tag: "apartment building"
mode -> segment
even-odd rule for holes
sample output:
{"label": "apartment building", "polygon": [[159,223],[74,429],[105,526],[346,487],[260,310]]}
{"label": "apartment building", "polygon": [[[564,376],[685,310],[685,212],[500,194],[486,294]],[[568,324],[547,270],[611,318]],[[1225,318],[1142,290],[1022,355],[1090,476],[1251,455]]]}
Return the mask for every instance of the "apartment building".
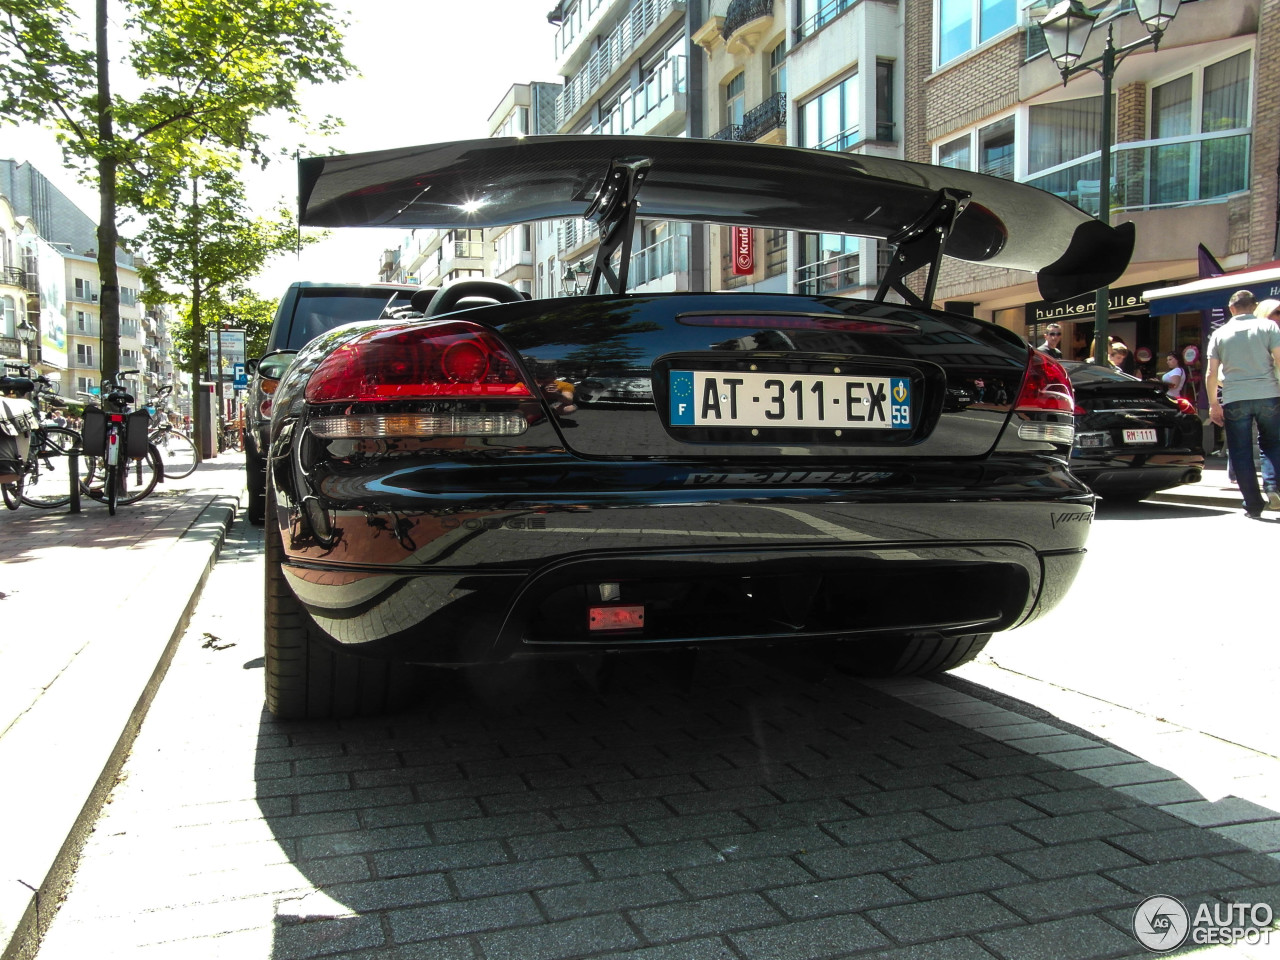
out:
{"label": "apartment building", "polygon": [[20,335],[37,325],[28,319],[29,280],[24,249],[19,237],[28,224],[14,213],[12,206],[4,196],[0,196],[0,358],[26,362],[29,358],[30,348]]}
{"label": "apartment building", "polygon": [[[690,22],[702,22],[698,12],[702,0],[560,0],[547,17],[554,26],[553,51],[556,72],[565,79],[555,105],[555,131],[564,134],[599,134],[653,136],[703,136],[701,120],[702,58],[690,56]],[[628,270],[628,288],[639,293],[706,289],[706,231],[686,224],[640,218],[635,225]],[[578,218],[541,224],[535,238],[540,283],[535,280],[535,297],[571,294],[582,290],[580,279],[598,247],[599,236],[594,226]]]}
{"label": "apartment building", "polygon": [[[61,382],[61,394],[69,398],[98,389],[101,378],[101,323],[99,301],[101,290],[96,253],[97,225],[32,164],[0,159],[0,204],[11,211],[15,222],[9,225],[0,209],[0,256],[5,266],[5,279],[21,280],[29,322],[39,329],[33,352],[40,371]],[[190,390],[175,367],[172,340],[163,314],[154,310],[146,321],[140,297],[141,285],[134,256],[122,249],[116,255],[120,293],[120,369],[141,371],[126,381],[131,393],[142,400],[166,383],[175,383],[176,400],[181,406],[189,403]],[[0,285],[0,309],[8,313],[6,297],[19,299]],[[0,350],[8,349],[6,337],[0,335]]]}
{"label": "apartment building", "polygon": [[[1110,220],[1136,224],[1137,246],[1130,268],[1111,288],[1109,333],[1126,341],[1146,372],[1154,371],[1163,353],[1203,345],[1206,321],[1199,312],[1153,317],[1142,291],[1198,278],[1197,248],[1202,243],[1227,270],[1258,266],[1277,259],[1277,179],[1280,109],[1280,5],[1272,0],[1185,0],[1156,50],[1146,45],[1122,59],[1113,75],[1113,131]],[[1074,75],[1066,84],[1047,53],[1038,22],[1048,11],[1048,3],[1019,4],[1011,0],[904,0],[905,158],[966,168],[1031,183],[1096,212],[1099,199],[1102,79],[1090,71]],[[937,296],[955,309],[994,321],[1037,341],[1044,323],[1061,322],[1068,357],[1084,358],[1093,339],[1093,297],[1054,303],[1041,301],[1031,275],[950,261],[942,273]],[[1100,55],[1110,27],[1117,48],[1147,35],[1128,0],[1088,4],[1099,16],[1083,59]]]}

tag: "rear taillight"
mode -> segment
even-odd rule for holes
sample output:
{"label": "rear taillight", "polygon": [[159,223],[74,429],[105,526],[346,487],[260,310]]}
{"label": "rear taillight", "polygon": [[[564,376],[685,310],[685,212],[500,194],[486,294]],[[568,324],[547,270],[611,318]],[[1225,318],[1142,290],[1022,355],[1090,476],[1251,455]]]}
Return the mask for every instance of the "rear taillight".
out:
{"label": "rear taillight", "polygon": [[467,321],[449,321],[425,325],[417,324],[372,330],[341,346],[321,362],[309,378],[304,397],[310,403],[427,399],[500,399],[531,400],[535,396],[522,377],[514,357],[489,329]]}
{"label": "rear taillight", "polygon": [[1029,363],[1015,408],[1018,411],[1060,412],[1072,415],[1076,409],[1070,380],[1065,368],[1054,359],[1032,349]]}
{"label": "rear taillight", "polygon": [[1188,399],[1184,397],[1178,397],[1174,399],[1181,413],[1195,415],[1197,414],[1195,405]]}
{"label": "rear taillight", "polygon": [[[1014,411],[1025,413],[1061,413],[1074,415],[1078,411],[1067,371],[1056,360],[1031,349],[1029,363]],[[1045,442],[1070,446],[1074,439],[1074,422],[1054,422],[1047,418],[1025,418],[1018,424],[1017,434],[1020,439],[1038,443]]]}

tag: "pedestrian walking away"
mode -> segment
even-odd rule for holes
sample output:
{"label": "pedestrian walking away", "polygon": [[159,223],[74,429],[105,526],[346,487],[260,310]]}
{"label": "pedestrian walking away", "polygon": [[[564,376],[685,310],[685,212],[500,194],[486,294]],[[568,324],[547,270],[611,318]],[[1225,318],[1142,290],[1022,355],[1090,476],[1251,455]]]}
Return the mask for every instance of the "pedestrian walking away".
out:
{"label": "pedestrian walking away", "polygon": [[[1280,495],[1276,489],[1276,467],[1280,463],[1280,327],[1269,319],[1255,315],[1258,304],[1251,290],[1239,290],[1231,296],[1228,305],[1231,318],[1211,336],[1208,347],[1208,367],[1206,384],[1210,405],[1210,420],[1225,428],[1229,460],[1244,501],[1245,514],[1252,519],[1259,519],[1265,506],[1280,510]],[[1252,454],[1253,430],[1256,423],[1264,463],[1270,461],[1264,472],[1264,482],[1271,485],[1260,491]],[[1221,380],[1221,400],[1216,394]]]}

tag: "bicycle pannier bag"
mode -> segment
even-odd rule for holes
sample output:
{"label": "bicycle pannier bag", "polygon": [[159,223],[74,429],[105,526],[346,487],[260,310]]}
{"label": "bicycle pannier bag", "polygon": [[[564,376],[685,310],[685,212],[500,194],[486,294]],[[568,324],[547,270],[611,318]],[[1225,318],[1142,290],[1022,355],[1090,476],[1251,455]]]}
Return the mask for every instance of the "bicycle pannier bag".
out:
{"label": "bicycle pannier bag", "polygon": [[81,427],[82,447],[86,456],[95,456],[100,457],[104,455],[106,440],[106,414],[100,406],[85,406]]}
{"label": "bicycle pannier bag", "polygon": [[143,457],[147,454],[150,416],[146,409],[139,409],[128,414],[126,434],[126,456],[132,459],[138,459]]}
{"label": "bicycle pannier bag", "polygon": [[0,397],[0,482],[11,483],[17,481],[23,472],[23,465],[29,449],[30,434],[38,425],[38,418],[31,401]]}

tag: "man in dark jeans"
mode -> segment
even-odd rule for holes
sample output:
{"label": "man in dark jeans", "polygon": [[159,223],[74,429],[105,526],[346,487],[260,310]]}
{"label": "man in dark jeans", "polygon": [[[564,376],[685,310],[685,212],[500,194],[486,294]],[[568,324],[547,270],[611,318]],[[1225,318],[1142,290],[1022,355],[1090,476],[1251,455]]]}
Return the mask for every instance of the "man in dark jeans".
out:
{"label": "man in dark jeans", "polygon": [[[1280,510],[1280,494],[1273,488],[1261,494],[1253,461],[1253,425],[1257,424],[1262,455],[1274,466],[1280,466],[1280,330],[1273,321],[1253,315],[1257,302],[1251,290],[1239,290],[1229,300],[1230,319],[1211,336],[1207,353],[1209,359],[1206,386],[1210,404],[1210,418],[1214,423],[1225,427],[1230,462],[1244,500],[1245,515],[1252,519],[1260,519],[1265,506]],[[1216,395],[1221,376],[1222,402]]]}

